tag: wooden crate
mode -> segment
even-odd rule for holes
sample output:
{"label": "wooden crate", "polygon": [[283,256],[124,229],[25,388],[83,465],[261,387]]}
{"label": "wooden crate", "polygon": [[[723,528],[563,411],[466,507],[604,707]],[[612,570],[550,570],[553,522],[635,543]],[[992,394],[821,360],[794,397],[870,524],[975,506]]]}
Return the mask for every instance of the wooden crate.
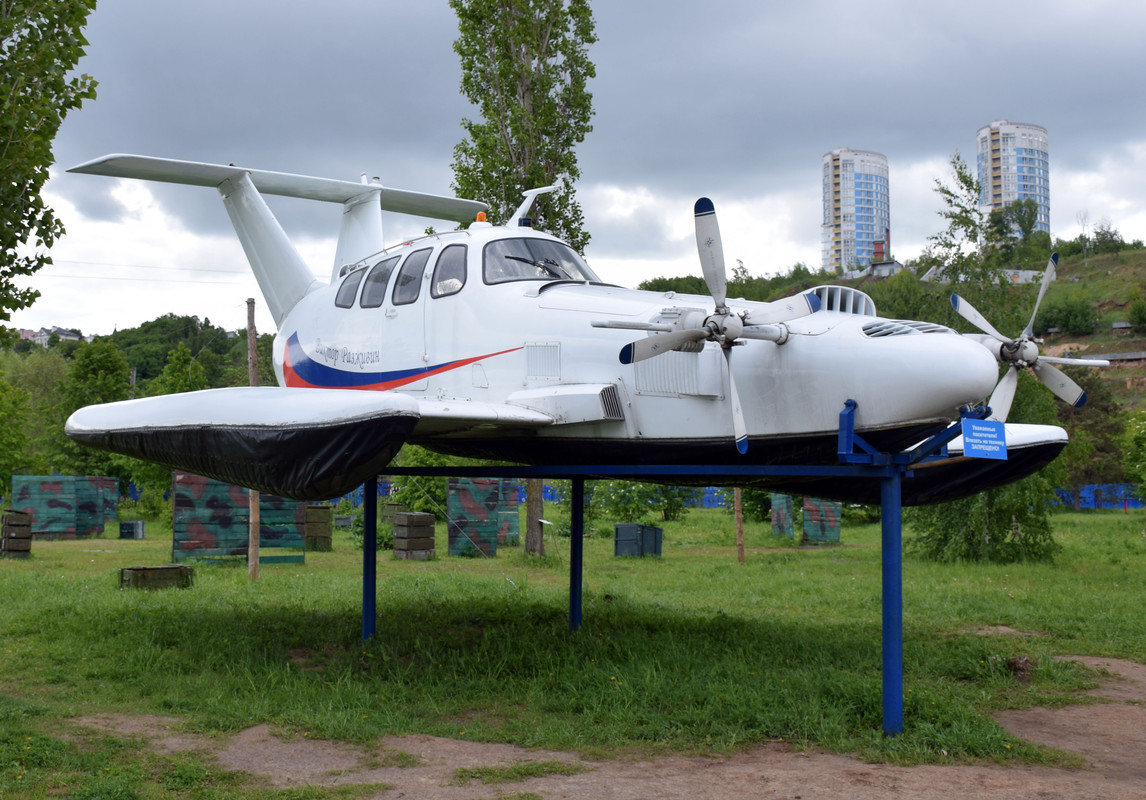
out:
{"label": "wooden crate", "polygon": [[308,505],[306,509],[306,549],[315,552],[332,552],[332,535],[334,524],[334,509],[332,505]]}
{"label": "wooden crate", "polygon": [[32,538],[32,518],[30,514],[13,511],[6,511],[0,518],[0,555],[10,558],[23,559],[30,557]]}
{"label": "wooden crate", "polygon": [[160,589],[167,588],[188,588],[192,586],[194,569],[190,566],[183,564],[172,564],[159,566],[137,566],[120,569],[119,582],[120,588]]}
{"label": "wooden crate", "polygon": [[396,549],[393,551],[395,560],[411,560],[424,561],[433,559],[435,556],[435,549],[413,550],[402,550]]}

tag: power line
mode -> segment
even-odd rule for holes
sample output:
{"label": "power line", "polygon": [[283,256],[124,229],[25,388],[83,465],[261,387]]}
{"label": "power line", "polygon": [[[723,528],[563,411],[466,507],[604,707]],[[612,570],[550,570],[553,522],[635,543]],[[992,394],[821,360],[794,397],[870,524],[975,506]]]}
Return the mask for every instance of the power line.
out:
{"label": "power line", "polygon": [[74,279],[90,281],[122,281],[145,282],[180,283],[212,285],[225,285],[236,286],[241,285],[245,282],[241,280],[226,281],[222,280],[196,280],[165,277],[137,277],[94,275],[80,275],[64,273],[55,273],[51,274],[37,273],[36,278],[49,278]]}
{"label": "power line", "polygon": [[236,270],[193,267],[181,267],[135,264],[125,264],[65,259],[53,259],[52,265],[67,264],[108,267],[116,269],[136,269],[178,271],[209,272],[237,275],[237,276],[251,274],[245,269]]}

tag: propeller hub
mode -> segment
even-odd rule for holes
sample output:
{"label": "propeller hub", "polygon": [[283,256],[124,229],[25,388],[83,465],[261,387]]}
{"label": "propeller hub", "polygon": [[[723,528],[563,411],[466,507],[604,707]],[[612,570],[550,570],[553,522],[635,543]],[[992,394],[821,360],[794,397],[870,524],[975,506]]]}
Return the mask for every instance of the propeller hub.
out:
{"label": "propeller hub", "polygon": [[730,312],[727,308],[723,308],[707,318],[704,324],[711,333],[711,338],[724,346],[728,346],[743,333],[744,327],[743,321],[737,314]]}
{"label": "propeller hub", "polygon": [[1000,350],[1000,357],[1003,362],[1013,364],[1017,366],[1031,366],[1038,360],[1039,352],[1036,344],[1030,339],[1025,336],[1002,344]]}

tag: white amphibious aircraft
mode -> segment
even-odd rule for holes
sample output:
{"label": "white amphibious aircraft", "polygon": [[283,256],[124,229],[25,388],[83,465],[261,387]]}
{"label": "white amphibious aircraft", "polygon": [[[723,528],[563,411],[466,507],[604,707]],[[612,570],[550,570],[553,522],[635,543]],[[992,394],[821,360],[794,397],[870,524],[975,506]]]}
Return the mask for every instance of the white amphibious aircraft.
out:
{"label": "white amphibious aircraft", "polygon": [[[899,452],[944,428],[993,391],[1000,361],[1012,365],[998,390],[1009,408],[1014,366],[1032,366],[1056,393],[1073,403],[1085,399],[1077,385],[1038,355],[1028,329],[1020,339],[1008,340],[979,318],[973,319],[990,337],[982,342],[935,324],[879,318],[871,298],[855,289],[828,285],[772,303],[729,300],[714,205],[703,197],[695,206],[698,249],[710,296],[630,290],[602,282],[570,246],[529,226],[528,213],[536,195],[552,188],[530,190],[507,227],[485,223],[483,203],[396,190],[375,182],[347,182],[227,166],[114,154],[76,167],[74,172],[215,187],[220,193],[278,328],[273,354],[278,387],[216,389],[86,407],[68,419],[67,434],[87,444],[297,499],[326,499],[343,493],[383,470],[406,441],[446,453],[532,465],[735,465],[837,465],[841,413],[852,400],[851,429],[879,452]],[[1054,458],[1067,442],[1060,427],[1007,425],[1007,461],[963,458],[958,438],[939,459],[921,464],[903,484],[905,505],[958,498],[1030,474]],[[342,226],[330,281],[316,280],[266,205],[263,193],[343,204]],[[761,486],[848,500],[879,502],[878,481],[772,476],[672,479]],[[464,223],[469,227],[382,247],[382,210]],[[955,300],[959,313],[977,315],[965,302]]]}

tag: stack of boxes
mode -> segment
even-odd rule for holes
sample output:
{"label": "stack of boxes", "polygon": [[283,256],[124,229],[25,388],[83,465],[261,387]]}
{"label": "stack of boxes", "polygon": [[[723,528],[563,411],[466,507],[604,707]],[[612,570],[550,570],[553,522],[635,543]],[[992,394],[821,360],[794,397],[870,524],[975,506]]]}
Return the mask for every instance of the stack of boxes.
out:
{"label": "stack of boxes", "polygon": [[394,515],[393,540],[393,551],[396,559],[417,560],[427,560],[433,558],[435,554],[434,527],[435,517],[430,513],[398,511]]}
{"label": "stack of boxes", "polygon": [[0,519],[0,556],[9,558],[24,559],[29,558],[32,539],[32,533],[31,529],[32,519],[31,515],[25,513],[13,511],[6,511]]}

